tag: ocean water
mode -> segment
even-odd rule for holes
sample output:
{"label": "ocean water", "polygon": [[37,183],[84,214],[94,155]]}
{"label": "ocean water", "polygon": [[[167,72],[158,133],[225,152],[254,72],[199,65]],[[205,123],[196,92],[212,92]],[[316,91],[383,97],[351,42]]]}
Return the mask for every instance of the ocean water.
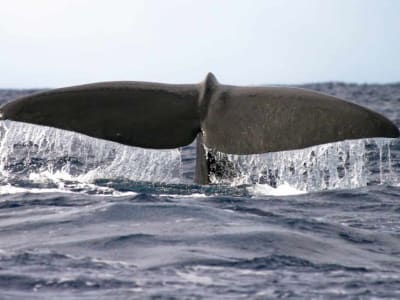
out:
{"label": "ocean water", "polygon": [[[302,299],[400,299],[400,140],[383,138],[348,141],[317,146],[300,150],[248,156],[216,154],[226,171],[213,173],[213,185],[201,186],[193,184],[195,157],[195,145],[173,150],[157,151],[124,146],[56,129],[7,121],[0,123],[0,299],[274,299],[279,298]],[[400,127],[400,84],[376,85],[361,85],[338,83],[323,83],[302,86],[345,98],[384,114]],[[0,90],[0,101],[4,103],[34,90]]]}

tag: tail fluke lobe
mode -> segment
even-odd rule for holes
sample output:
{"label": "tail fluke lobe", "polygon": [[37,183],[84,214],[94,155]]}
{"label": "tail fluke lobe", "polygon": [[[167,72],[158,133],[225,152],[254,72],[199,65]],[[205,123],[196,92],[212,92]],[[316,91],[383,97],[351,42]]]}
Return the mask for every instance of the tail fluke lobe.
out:
{"label": "tail fluke lobe", "polygon": [[350,139],[355,139],[373,137],[399,137],[400,133],[398,127],[381,115],[370,110],[338,98],[307,90],[295,88],[275,87],[238,87],[222,85],[214,85],[212,95],[208,95],[206,115],[201,123],[202,133],[198,136],[196,174],[195,181],[200,184],[206,184],[210,182],[210,166],[213,162],[212,152],[206,153],[204,146],[214,151],[231,154],[255,154],[304,148],[309,146]]}
{"label": "tail fluke lobe", "polygon": [[133,82],[109,82],[52,90],[22,98],[7,104],[1,108],[3,119],[7,119],[59,128],[78,132],[94,137],[113,141],[128,145],[152,148],[174,148],[186,145],[193,141],[200,129],[200,124],[197,107],[198,99],[197,85],[174,85]]}
{"label": "tail fluke lobe", "polygon": [[383,116],[368,109],[335,97],[299,88],[269,87],[235,87],[221,85],[215,90],[207,109],[207,116],[201,124],[202,129],[205,133],[203,138],[206,145],[221,152],[235,154],[252,154],[304,148],[309,146],[343,140],[373,137],[399,137],[399,130],[395,125]]}

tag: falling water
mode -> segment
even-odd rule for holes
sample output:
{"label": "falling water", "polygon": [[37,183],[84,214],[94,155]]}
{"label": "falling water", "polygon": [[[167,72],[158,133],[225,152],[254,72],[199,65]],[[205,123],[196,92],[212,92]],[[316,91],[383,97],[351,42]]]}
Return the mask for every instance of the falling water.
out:
{"label": "falling water", "polygon": [[[0,182],[8,184],[15,179],[29,181],[48,181],[63,180],[90,183],[98,179],[121,179],[125,180],[170,183],[182,183],[182,159],[180,149],[159,150],[131,147],[90,137],[77,133],[48,127],[3,120],[0,124]],[[400,180],[400,139],[375,138],[371,139],[352,140],[315,146],[304,149],[252,155],[232,155],[206,149],[210,159],[211,183],[216,184],[240,185],[267,184],[272,187],[276,187],[287,184],[300,191],[313,191],[356,188],[376,184],[398,184]]]}
{"label": "falling water", "polygon": [[134,181],[152,181],[173,183],[181,181],[181,155],[179,149],[158,150],[127,146],[90,137],[73,132],[41,126],[9,121],[1,121],[0,126],[0,175],[3,180],[15,177],[28,179],[33,177],[52,177],[57,176],[85,182],[91,182],[97,179],[116,179],[121,178]]}
{"label": "falling water", "polygon": [[351,140],[315,146],[297,150],[251,155],[238,155],[226,154],[206,148],[207,155],[212,158],[210,166],[211,172],[210,181],[215,184],[220,183],[237,185],[260,184],[267,184],[274,187],[286,184],[303,191],[314,191],[334,189],[344,189],[355,188],[373,184],[395,184],[399,182],[400,168],[399,164],[400,160],[400,144],[399,139],[376,138],[370,139]]}

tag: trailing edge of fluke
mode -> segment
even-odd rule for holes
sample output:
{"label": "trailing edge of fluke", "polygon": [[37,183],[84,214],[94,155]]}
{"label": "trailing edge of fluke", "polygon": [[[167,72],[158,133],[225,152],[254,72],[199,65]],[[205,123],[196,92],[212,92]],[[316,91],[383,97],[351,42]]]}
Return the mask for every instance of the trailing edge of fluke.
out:
{"label": "trailing edge of fluke", "polygon": [[208,183],[209,167],[203,145],[220,152],[235,154],[251,154],[302,148],[313,145],[349,139],[376,137],[399,137],[399,130],[394,124],[381,115],[368,109],[335,97],[300,88],[277,87],[242,87],[220,84],[210,72],[201,84],[170,84],[139,82],[109,82],[89,84],[46,91],[24,97],[11,102],[0,108],[2,119],[6,119],[60,128],[127,145],[159,149],[180,147],[189,144],[198,136],[196,175],[196,182],[202,184]]}

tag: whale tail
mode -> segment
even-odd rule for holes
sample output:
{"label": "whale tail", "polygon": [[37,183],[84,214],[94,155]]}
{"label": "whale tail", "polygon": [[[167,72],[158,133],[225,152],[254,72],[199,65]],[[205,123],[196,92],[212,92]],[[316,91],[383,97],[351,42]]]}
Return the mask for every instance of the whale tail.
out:
{"label": "whale tail", "polygon": [[189,144],[198,136],[198,148],[195,182],[202,184],[208,183],[208,164],[203,145],[223,153],[238,154],[252,154],[295,149],[341,140],[374,137],[399,137],[400,133],[397,127],[382,115],[360,106],[331,96],[299,88],[273,87],[240,87],[220,84],[210,72],[202,83],[181,85],[139,82],[112,82],[98,83],[52,90],[39,93],[18,99],[3,106],[0,110],[2,118],[74,131],[94,137],[117,142],[126,145],[160,149],[180,147]]}

